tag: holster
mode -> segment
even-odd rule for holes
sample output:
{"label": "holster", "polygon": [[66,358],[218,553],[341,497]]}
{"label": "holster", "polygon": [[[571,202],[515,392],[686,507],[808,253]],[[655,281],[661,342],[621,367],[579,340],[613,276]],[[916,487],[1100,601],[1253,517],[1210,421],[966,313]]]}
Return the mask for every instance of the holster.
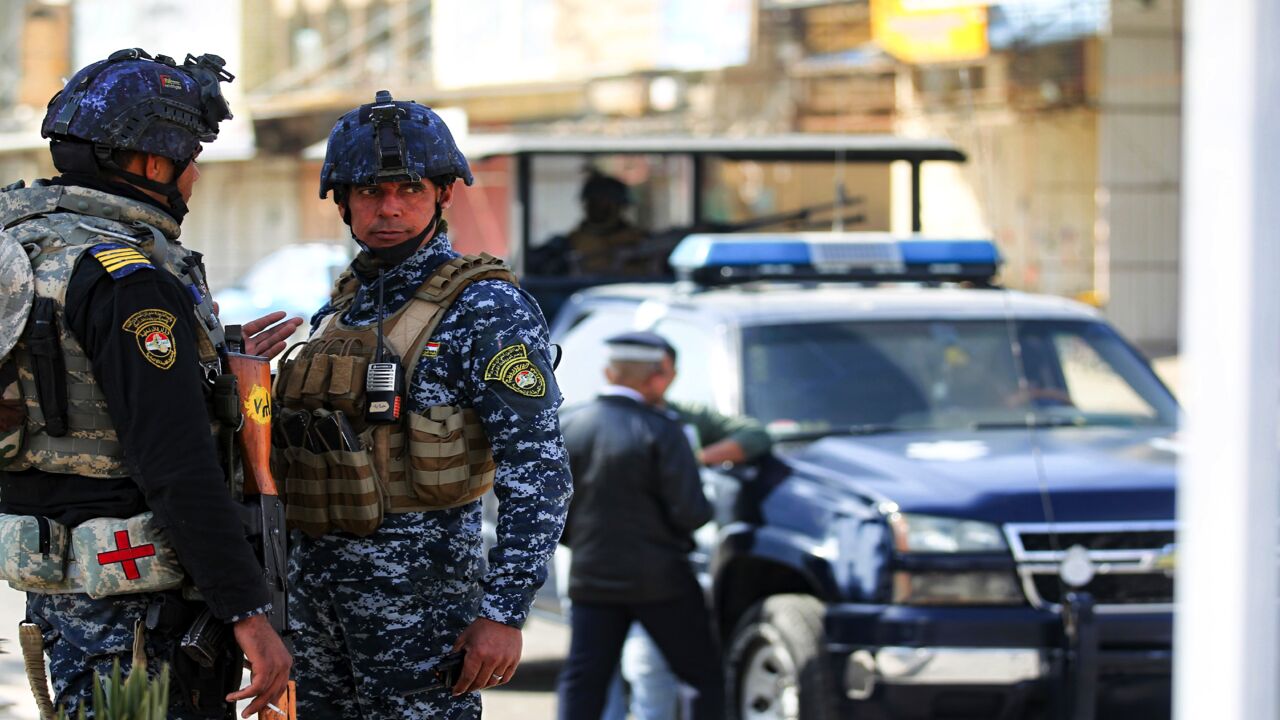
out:
{"label": "holster", "polygon": [[228,639],[227,627],[215,618],[207,608],[191,624],[186,630],[180,643],[180,649],[200,666],[206,668],[213,668],[222,654]]}
{"label": "holster", "polygon": [[242,479],[236,471],[236,456],[235,452],[236,432],[240,429],[243,419],[239,403],[238,379],[232,374],[219,374],[213,378],[211,389],[211,414],[218,427],[217,439],[219,455],[228,489],[237,501],[243,499],[243,490]]}
{"label": "holster", "polygon": [[[170,666],[171,696],[186,707],[185,715],[216,720],[230,720],[235,717],[234,706],[225,702],[225,696],[239,688],[243,665],[243,657],[238,646],[230,639],[230,629],[212,617],[202,603],[184,600],[176,593],[166,593],[157,597],[148,611],[146,628],[154,634],[165,638],[167,647],[171,648],[170,656],[161,660]],[[187,637],[203,635],[203,649],[207,656],[208,666],[192,657],[183,647]],[[211,641],[219,629],[223,632],[221,641]]]}

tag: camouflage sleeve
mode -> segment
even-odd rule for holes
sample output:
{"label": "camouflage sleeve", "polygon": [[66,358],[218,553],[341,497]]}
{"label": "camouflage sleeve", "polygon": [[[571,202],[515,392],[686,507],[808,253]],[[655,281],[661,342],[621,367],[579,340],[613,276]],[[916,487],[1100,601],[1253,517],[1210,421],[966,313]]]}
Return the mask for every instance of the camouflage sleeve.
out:
{"label": "camouflage sleeve", "polygon": [[572,489],[567,455],[556,412],[562,400],[550,363],[548,330],[535,301],[506,282],[481,282],[470,287],[461,302],[466,302],[460,318],[470,334],[470,343],[464,354],[464,385],[485,426],[496,464],[495,493],[499,501],[497,541],[489,556],[489,569],[483,581],[484,593],[480,616],[519,628],[524,622],[535,594],[546,578],[548,564],[561,535]]}
{"label": "camouflage sleeve", "polygon": [[273,608],[273,603],[267,603],[266,605],[250,610],[246,612],[233,615],[224,621],[228,624],[233,624],[257,615],[264,615],[269,614]]}

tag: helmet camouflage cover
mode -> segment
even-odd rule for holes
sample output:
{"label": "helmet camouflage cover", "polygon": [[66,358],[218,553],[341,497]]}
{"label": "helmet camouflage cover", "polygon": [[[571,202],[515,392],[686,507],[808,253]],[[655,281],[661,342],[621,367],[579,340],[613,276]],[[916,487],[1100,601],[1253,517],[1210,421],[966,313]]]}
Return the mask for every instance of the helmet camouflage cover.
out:
{"label": "helmet camouflage cover", "polygon": [[78,140],[106,148],[132,150],[159,155],[181,162],[193,158],[201,142],[210,142],[217,137],[219,122],[232,117],[229,107],[220,90],[220,84],[235,78],[224,69],[225,62],[216,55],[187,56],[182,65],[161,54],[153,59],[143,50],[135,48],[118,51],[106,59],[89,65],[77,72],[51,100],[42,124],[41,136],[54,140]]}
{"label": "helmet camouflage cover", "polygon": [[320,198],[326,197],[329,191],[338,186],[410,181],[446,177],[461,178],[467,186],[473,184],[473,176],[467,162],[443,120],[429,108],[412,101],[395,101],[387,90],[377,92],[375,102],[363,105],[343,115],[330,133],[320,181]]}

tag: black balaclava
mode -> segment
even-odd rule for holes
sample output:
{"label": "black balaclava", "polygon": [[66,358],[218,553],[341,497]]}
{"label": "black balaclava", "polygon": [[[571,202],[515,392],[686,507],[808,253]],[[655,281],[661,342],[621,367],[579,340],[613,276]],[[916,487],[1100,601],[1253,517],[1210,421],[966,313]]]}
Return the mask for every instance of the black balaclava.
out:
{"label": "black balaclava", "polygon": [[127,171],[118,165],[109,168],[132,184],[159,193],[165,198],[168,204],[167,212],[180,224],[190,210],[178,187],[178,180],[195,158],[191,158],[185,161],[174,161],[174,173],[172,181],[168,183],[159,182],[138,174]]}
{"label": "black balaclava", "polygon": [[64,172],[59,175],[50,179],[50,183],[54,185],[81,187],[106,193],[145,203],[173,217],[175,211],[163,201],[147,194],[135,186],[122,181],[115,181],[101,175],[78,172]]}
{"label": "black balaclava", "polygon": [[[51,142],[51,153],[55,167],[63,174],[54,183],[81,186],[146,202],[162,210],[181,224],[189,209],[177,186],[179,179],[195,157],[182,161],[174,160],[174,175],[170,182],[162,183],[126,170],[116,161],[114,152],[102,145],[72,140],[56,140]],[[150,190],[164,196],[164,201],[157,200],[141,190]]]}

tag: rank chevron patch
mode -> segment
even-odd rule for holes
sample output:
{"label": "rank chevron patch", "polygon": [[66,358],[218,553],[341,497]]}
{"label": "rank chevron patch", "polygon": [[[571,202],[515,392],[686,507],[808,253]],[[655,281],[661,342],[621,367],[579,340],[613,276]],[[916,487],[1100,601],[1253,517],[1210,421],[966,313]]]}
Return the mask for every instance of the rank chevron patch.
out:
{"label": "rank chevron patch", "polygon": [[90,248],[88,252],[95,258],[114,279],[120,279],[140,270],[153,270],[154,266],[146,256],[135,248],[119,243],[101,243]]}

